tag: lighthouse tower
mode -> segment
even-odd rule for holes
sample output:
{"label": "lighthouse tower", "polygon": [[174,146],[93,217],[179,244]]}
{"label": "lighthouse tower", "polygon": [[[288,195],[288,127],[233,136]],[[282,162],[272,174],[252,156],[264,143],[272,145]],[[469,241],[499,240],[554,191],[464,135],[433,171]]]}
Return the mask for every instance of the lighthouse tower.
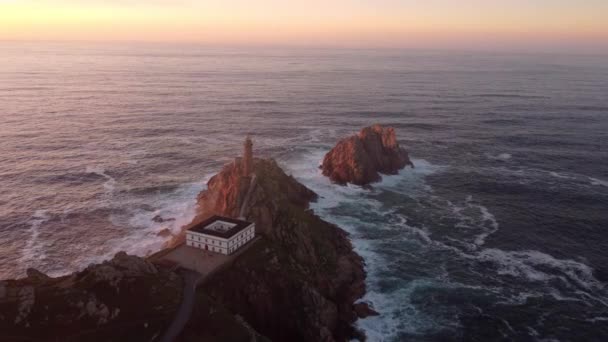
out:
{"label": "lighthouse tower", "polygon": [[252,171],[252,148],[253,144],[251,139],[248,135],[244,142],[243,164],[243,176],[250,176],[250,175]]}

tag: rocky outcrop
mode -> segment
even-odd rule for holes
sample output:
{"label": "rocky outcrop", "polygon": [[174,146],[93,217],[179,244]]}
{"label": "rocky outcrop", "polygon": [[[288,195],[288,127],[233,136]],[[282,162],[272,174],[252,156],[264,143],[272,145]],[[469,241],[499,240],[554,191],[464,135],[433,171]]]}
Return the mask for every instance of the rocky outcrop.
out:
{"label": "rocky outcrop", "polygon": [[371,308],[369,304],[364,302],[362,302],[354,305],[355,311],[356,312],[358,317],[361,318],[365,318],[371,316],[377,316],[380,314],[372,308]]}
{"label": "rocky outcrop", "polygon": [[160,215],[155,215],[152,219],[153,222],[160,223],[164,223],[168,222],[175,221],[175,218],[165,218]]}
{"label": "rocky outcrop", "polygon": [[182,284],[181,279],[177,274],[161,269],[141,258],[119,252],[113,259],[97,265],[91,265],[84,270],[64,277],[53,278],[33,269],[28,269],[26,278],[2,281],[0,287],[5,288],[0,293],[0,339],[15,336],[28,340],[44,341],[48,340],[81,341],[127,340],[132,336],[137,336],[137,340],[148,340],[164,329],[165,322],[175,311],[180,301]]}
{"label": "rocky outcrop", "polygon": [[[244,176],[240,159],[226,166],[208,182],[208,188],[198,197],[199,213],[195,221],[217,214],[229,216],[244,215],[246,219],[255,222],[259,238],[230,264],[209,276],[196,292],[192,315],[177,340],[182,341],[344,341],[363,336],[351,326],[357,318],[371,313],[356,302],[365,293],[363,261],[353,250],[346,232],[314,215],[308,204],[318,196],[288,175],[272,159],[252,159],[252,175]],[[121,252],[112,259],[63,277],[53,278],[31,268],[24,279],[0,281],[0,341],[154,341],[161,337],[173,319],[181,301],[184,282],[171,263],[155,262]]]}
{"label": "rocky outcrop", "polygon": [[397,141],[394,128],[389,127],[385,128],[379,125],[364,128],[357,134],[340,140],[336,146],[325,155],[321,168],[324,175],[329,177],[333,182],[344,185],[348,183],[359,185],[365,185],[382,180],[380,174],[396,174],[407,165],[413,166],[406,150],[400,147]]}
{"label": "rocky outcrop", "polygon": [[[244,253],[229,267],[207,279],[203,290],[234,313],[240,315],[257,331],[275,341],[344,341],[361,335],[351,325],[358,317],[353,303],[365,293],[363,261],[353,250],[346,233],[336,226],[324,221],[307,209],[310,202],[316,198],[316,194],[283,172],[274,160],[253,159],[253,172],[257,180],[251,183],[251,177],[243,177],[239,160],[224,167],[222,171],[209,181],[207,190],[201,193],[198,199],[200,213],[195,222],[215,214],[231,216],[237,216],[244,203],[245,218],[256,223],[257,233],[263,237]],[[249,192],[249,201],[243,200]]]}
{"label": "rocky outcrop", "polygon": [[[84,270],[64,277],[53,278],[33,269],[28,269],[26,279],[0,281],[0,341],[155,341],[164,332],[172,320],[181,300],[183,284],[180,276],[169,269],[149,262],[145,259],[120,252],[113,259],[99,264],[91,265]],[[199,323],[187,326],[178,341],[251,341],[252,332],[233,315],[203,293],[198,293],[192,319]]]}

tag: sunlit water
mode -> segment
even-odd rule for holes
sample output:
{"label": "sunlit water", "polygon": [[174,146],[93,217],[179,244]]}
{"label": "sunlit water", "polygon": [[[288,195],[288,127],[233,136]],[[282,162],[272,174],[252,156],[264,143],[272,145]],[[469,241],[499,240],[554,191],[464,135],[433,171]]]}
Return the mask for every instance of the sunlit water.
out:
{"label": "sunlit water", "polygon": [[[109,257],[119,250],[144,255],[159,248],[164,240],[156,234],[166,228],[176,231],[193,216],[196,194],[204,188],[205,180],[241,151],[241,142],[248,132],[254,137],[256,154],[275,157],[285,169],[321,195],[314,211],[350,232],[357,251],[366,259],[368,275],[367,300],[382,314],[359,322],[372,341],[519,340],[608,341],[608,65],[606,56],[566,56],[445,52],[342,50],[223,49],[175,45],[98,45],[1,43],[0,52],[0,279],[22,276],[29,266],[57,276]],[[340,138],[376,121],[396,128],[402,145],[409,149],[417,167],[386,178],[371,190],[333,185],[321,176],[317,167],[324,154]],[[154,223],[156,214],[176,221]]]}

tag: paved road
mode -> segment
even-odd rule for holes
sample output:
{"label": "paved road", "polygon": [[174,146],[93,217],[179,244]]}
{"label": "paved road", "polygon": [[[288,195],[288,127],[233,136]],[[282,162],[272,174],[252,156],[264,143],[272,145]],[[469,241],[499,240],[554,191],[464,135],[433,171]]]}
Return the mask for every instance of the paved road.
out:
{"label": "paved road", "polygon": [[169,328],[162,337],[161,342],[173,342],[184,328],[190,318],[193,308],[197,283],[202,279],[202,275],[196,272],[190,270],[182,269],[180,272],[184,280],[184,287],[182,301],[175,317]]}

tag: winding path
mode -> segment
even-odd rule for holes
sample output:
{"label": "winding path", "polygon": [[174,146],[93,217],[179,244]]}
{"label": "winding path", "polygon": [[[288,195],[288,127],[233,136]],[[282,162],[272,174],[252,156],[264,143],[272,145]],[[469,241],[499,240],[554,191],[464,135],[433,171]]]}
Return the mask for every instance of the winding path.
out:
{"label": "winding path", "polygon": [[193,310],[194,300],[197,285],[202,278],[202,274],[186,269],[182,269],[181,271],[184,282],[182,301],[174,319],[160,341],[163,342],[171,342],[175,340],[187,323]]}
{"label": "winding path", "polygon": [[[193,310],[196,287],[203,279],[208,274],[204,275],[198,272],[184,268],[183,267],[180,271],[184,280],[184,285],[182,301],[173,321],[161,339],[160,342],[173,342],[178,336],[186,325],[189,320]],[[239,218],[243,219],[248,205],[250,196],[256,184],[256,175],[253,174],[244,200],[241,206]],[[233,255],[228,257],[233,260],[242,253],[260,238],[258,236],[249,242]],[[213,272],[212,269],[209,273]],[[185,246],[179,246],[183,248]]]}
{"label": "winding path", "polygon": [[253,191],[253,190],[257,183],[256,182],[256,176],[254,173],[251,178],[249,187],[240,209],[239,215],[239,219],[245,219],[245,211],[248,205],[250,196]]}

